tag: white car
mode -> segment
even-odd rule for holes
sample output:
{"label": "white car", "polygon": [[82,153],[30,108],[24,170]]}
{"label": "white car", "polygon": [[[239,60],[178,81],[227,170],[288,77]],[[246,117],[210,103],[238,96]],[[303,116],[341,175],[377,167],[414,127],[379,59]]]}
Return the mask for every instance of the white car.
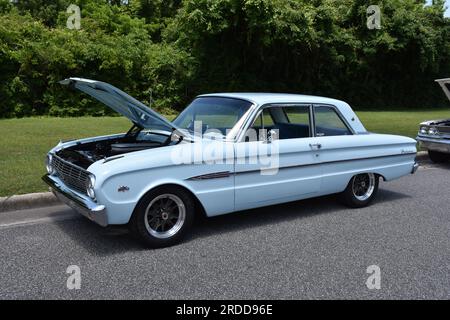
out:
{"label": "white car", "polygon": [[[418,135],[416,139],[422,149],[428,150],[429,157],[434,162],[438,163],[450,160],[450,119],[442,119],[440,120],[431,120],[423,122],[420,125]],[[450,78],[445,79],[438,79],[436,81],[441,87],[448,99],[450,100]]]}
{"label": "white car", "polygon": [[198,96],[175,120],[171,122],[117,88],[102,82],[76,78],[71,78],[61,82],[86,93],[130,119],[134,125],[127,133],[63,142],[49,151],[47,159],[47,174],[43,178],[60,200],[102,226],[128,224],[135,235],[150,247],[169,246],[181,240],[192,224],[196,213],[202,213],[209,217],[238,211],[324,195],[338,193],[343,202],[352,207],[362,207],[368,205],[376,195],[380,178],[388,181],[416,172],[416,140],[402,136],[375,134],[368,132],[347,103],[338,100],[304,95],[253,93],[223,93]]}

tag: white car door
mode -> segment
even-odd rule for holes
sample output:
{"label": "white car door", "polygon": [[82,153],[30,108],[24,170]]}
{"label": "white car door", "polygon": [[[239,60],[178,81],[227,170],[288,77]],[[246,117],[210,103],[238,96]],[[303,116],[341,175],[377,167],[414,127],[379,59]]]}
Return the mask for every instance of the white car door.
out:
{"label": "white car door", "polygon": [[370,156],[370,151],[374,147],[364,144],[364,135],[355,135],[336,107],[329,105],[315,105],[313,109],[314,113],[314,134],[317,141],[321,146],[318,159],[321,163],[322,172],[323,176],[321,194],[328,194],[340,192],[344,190],[354,173],[360,169],[364,169],[368,162],[356,160]]}
{"label": "white car door", "polygon": [[[236,144],[235,157],[235,210],[241,210],[260,206],[292,201],[313,196],[320,192],[321,180],[321,171],[318,154],[320,147],[316,138],[312,137],[311,122],[311,105],[279,105],[264,107],[257,116],[251,128],[247,132],[248,141],[244,141]],[[253,138],[258,130],[257,141]]]}

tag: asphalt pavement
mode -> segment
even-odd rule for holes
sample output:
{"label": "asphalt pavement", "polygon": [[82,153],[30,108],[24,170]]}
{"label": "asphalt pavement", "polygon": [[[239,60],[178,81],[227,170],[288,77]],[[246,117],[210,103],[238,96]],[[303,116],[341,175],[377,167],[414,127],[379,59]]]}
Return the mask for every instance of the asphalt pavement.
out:
{"label": "asphalt pavement", "polygon": [[[381,182],[377,199],[369,208],[349,209],[337,203],[333,196],[268,207],[197,221],[192,233],[182,244],[169,248],[153,250],[144,249],[124,228],[102,228],[83,218],[67,207],[61,206],[20,211],[0,214],[0,299],[436,299],[450,299],[450,164],[437,166],[425,161],[417,173],[392,182]],[[71,264],[80,267],[80,289],[68,289],[67,282],[70,275],[66,271]],[[367,286],[365,281],[374,274],[366,272],[369,265],[380,269],[379,289]]]}

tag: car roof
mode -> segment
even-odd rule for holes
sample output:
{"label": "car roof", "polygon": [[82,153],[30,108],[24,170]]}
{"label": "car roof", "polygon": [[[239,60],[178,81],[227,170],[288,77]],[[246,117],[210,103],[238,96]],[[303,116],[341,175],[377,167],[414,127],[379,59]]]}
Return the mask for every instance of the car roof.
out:
{"label": "car roof", "polygon": [[277,93],[255,93],[247,92],[249,93],[242,92],[244,93],[218,93],[204,94],[197,97],[222,97],[239,99],[246,100],[259,105],[270,103],[316,103],[335,104],[339,105],[346,102],[330,98],[318,96],[306,95],[299,94]]}
{"label": "car roof", "polygon": [[296,94],[278,93],[214,93],[210,94],[204,94],[197,97],[221,97],[239,99],[249,101],[257,106],[253,110],[258,110],[260,106],[267,104],[299,103],[310,104],[325,104],[334,106],[338,108],[341,114],[347,122],[353,129],[357,133],[366,133],[367,131],[351,107],[345,102],[340,100],[317,96]]}

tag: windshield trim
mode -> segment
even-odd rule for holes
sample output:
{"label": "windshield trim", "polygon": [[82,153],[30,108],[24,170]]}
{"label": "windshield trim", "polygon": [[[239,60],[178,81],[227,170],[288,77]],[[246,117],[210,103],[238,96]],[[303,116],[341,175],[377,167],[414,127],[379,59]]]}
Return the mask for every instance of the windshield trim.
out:
{"label": "windshield trim", "polygon": [[[231,97],[218,94],[208,94],[204,95],[200,95],[194,98],[189,105],[178,114],[172,121],[174,124],[179,117],[192,103],[198,99],[213,98],[217,98],[237,100],[250,103],[247,111],[240,117],[233,127],[229,129],[229,133],[223,136],[223,141],[228,142],[235,142],[238,138],[243,126],[244,126],[248,117],[257,105],[254,101],[248,99],[235,97]],[[185,134],[188,133],[191,137],[195,136],[193,131],[185,128],[180,128],[176,130],[182,130]],[[205,136],[203,134],[202,137],[204,139],[213,139],[215,138]]]}

